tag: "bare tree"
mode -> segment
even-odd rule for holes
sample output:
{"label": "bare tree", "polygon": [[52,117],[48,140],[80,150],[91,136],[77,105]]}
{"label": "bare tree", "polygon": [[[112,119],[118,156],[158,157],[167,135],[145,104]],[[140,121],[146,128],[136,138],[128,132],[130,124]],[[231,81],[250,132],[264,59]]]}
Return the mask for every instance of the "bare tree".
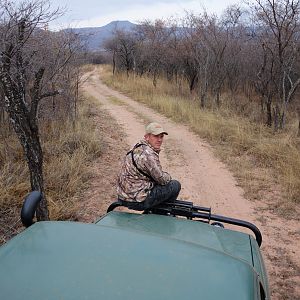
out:
{"label": "bare tree", "polygon": [[148,62],[148,70],[151,75],[153,79],[152,81],[155,88],[157,84],[157,80],[159,73],[163,70],[165,70],[167,57],[166,56],[168,43],[171,35],[173,31],[173,29],[166,26],[166,22],[163,20],[156,20],[155,22],[151,22],[146,20],[139,25],[137,29],[139,32],[139,36],[142,37],[139,44],[140,48],[142,47],[144,55],[144,59]]}
{"label": "bare tree", "polygon": [[43,163],[43,154],[40,142],[38,120],[38,112],[40,103],[43,99],[59,94],[58,89],[53,89],[55,81],[62,70],[68,62],[72,52],[69,44],[61,45],[45,28],[50,20],[60,15],[60,10],[51,11],[49,2],[37,0],[35,1],[24,1],[18,4],[7,1],[0,2],[1,19],[0,20],[0,38],[1,42],[0,49],[0,83],[3,90],[5,102],[5,108],[15,132],[23,148],[30,174],[30,181],[32,190],[38,190],[42,192],[43,198],[37,210],[37,216],[38,220],[46,220],[49,218],[46,198],[44,194]]}
{"label": "bare tree", "polygon": [[228,87],[231,93],[232,98],[236,99],[235,95],[237,92],[240,85],[245,71],[243,67],[243,56],[246,55],[244,50],[247,46],[247,41],[248,37],[246,35],[245,25],[242,22],[242,16],[244,12],[238,5],[230,5],[224,12],[222,17],[221,22],[226,33],[228,39],[227,44],[227,51],[224,64],[225,78]]}
{"label": "bare tree", "polygon": [[109,39],[105,42],[104,48],[108,51],[112,53],[113,63],[113,74],[117,65],[118,65],[120,69],[125,69],[126,71],[127,77],[129,77],[129,72],[134,69],[135,63],[135,59],[136,41],[134,37],[133,33],[120,30],[116,30],[114,34],[113,38]]}
{"label": "bare tree", "polygon": [[180,31],[181,42],[180,45],[180,55],[183,73],[189,85],[189,89],[192,94],[195,89],[199,79],[199,71],[201,63],[199,59],[199,54],[203,53],[201,50],[201,44],[198,38],[197,26],[198,20],[193,14],[188,13],[182,20],[182,28]]}
{"label": "bare tree", "polygon": [[116,57],[118,50],[118,41],[116,37],[113,37],[113,38],[106,40],[104,44],[104,49],[109,53],[111,53],[112,61],[112,65],[113,67],[112,72],[114,76],[116,69]]}
{"label": "bare tree", "polygon": [[225,67],[226,59],[226,52],[228,47],[228,43],[229,37],[228,30],[225,25],[220,22],[216,16],[207,16],[206,19],[205,42],[212,55],[211,62],[212,60],[211,69],[210,67],[211,75],[211,86],[217,107],[221,106],[220,105],[220,98],[221,90],[223,86],[225,80],[226,74],[226,65]]}
{"label": "bare tree", "polygon": [[[291,0],[255,0],[251,7],[255,13],[257,26],[257,33],[263,52],[263,58],[260,69],[258,74],[258,78],[261,86],[262,96],[267,98],[268,112],[268,126],[272,122],[270,108],[272,102],[275,100],[275,105],[273,105],[273,113],[275,130],[285,127],[286,114],[288,106],[293,99],[296,91],[300,83],[300,73],[297,67],[300,58],[299,47],[299,20],[300,2]],[[268,91],[266,96],[266,94],[266,85],[268,85]]]}
{"label": "bare tree", "polygon": [[213,73],[212,69],[214,57],[214,53],[210,41],[211,37],[208,35],[212,34],[208,31],[209,26],[213,25],[210,29],[212,29],[214,25],[215,15],[211,18],[205,11],[203,13],[197,16],[191,13],[187,14],[183,21],[183,30],[182,43],[184,58],[184,72],[189,83],[191,93],[195,89],[199,90],[200,101],[200,105],[203,109],[206,106],[209,86],[213,86],[212,82],[213,78],[211,77]]}
{"label": "bare tree", "polygon": [[[134,47],[134,51],[124,51],[131,54],[130,64],[122,62],[120,49],[125,48],[120,40],[116,40],[111,48],[115,54],[115,58],[123,67],[127,65],[133,69],[141,76],[145,74],[152,75],[154,87],[159,75],[164,75],[169,80],[183,78],[182,82],[187,82],[192,98],[199,97],[199,103],[202,108],[209,106],[209,100],[213,99],[218,108],[221,103],[221,94],[230,90],[231,100],[235,105],[234,109],[244,113],[255,105],[262,107],[260,111],[255,109],[251,115],[257,121],[264,120],[268,126],[273,126],[277,130],[285,126],[287,111],[291,108],[298,107],[296,93],[300,83],[300,61],[299,18],[300,0],[249,0],[250,11],[243,10],[237,5],[228,7],[221,17],[209,14],[204,10],[201,14],[187,13],[184,18],[169,22],[162,20],[151,22],[146,20],[137,26],[135,34],[131,36]],[[244,92],[247,98],[236,96]]]}

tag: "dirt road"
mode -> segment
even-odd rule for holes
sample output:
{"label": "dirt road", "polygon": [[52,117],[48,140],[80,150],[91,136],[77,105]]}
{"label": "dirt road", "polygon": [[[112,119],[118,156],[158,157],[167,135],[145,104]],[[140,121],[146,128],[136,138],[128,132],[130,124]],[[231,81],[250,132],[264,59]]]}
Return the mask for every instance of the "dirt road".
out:
{"label": "dirt road", "polygon": [[[125,133],[123,137],[119,135],[118,140],[109,141],[113,143],[121,143],[127,149],[136,143],[144,134],[144,126],[150,121],[156,121],[162,124],[169,134],[165,139],[161,156],[162,165],[173,177],[181,182],[182,188],[179,198],[191,201],[197,205],[211,207],[214,213],[247,220],[256,224],[261,229],[263,236],[263,254],[267,264],[272,294],[272,299],[300,299],[300,281],[299,252],[299,243],[300,229],[297,222],[283,220],[276,216],[270,214],[269,210],[262,210],[262,205],[255,202],[253,203],[243,197],[243,190],[238,186],[237,182],[224,164],[214,157],[211,147],[183,125],[176,123],[141,104],[109,88],[102,83],[98,72],[92,71],[84,84],[84,91],[101,102],[102,108],[110,114]],[[101,180],[103,173],[95,180]],[[126,152],[119,153],[118,157]]]}

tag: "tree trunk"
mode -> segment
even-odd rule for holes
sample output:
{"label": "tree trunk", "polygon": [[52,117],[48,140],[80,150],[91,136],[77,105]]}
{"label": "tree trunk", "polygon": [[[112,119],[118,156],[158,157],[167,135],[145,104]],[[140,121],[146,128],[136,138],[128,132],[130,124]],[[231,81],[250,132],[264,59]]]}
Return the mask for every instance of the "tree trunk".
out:
{"label": "tree trunk", "polygon": [[200,100],[200,106],[202,109],[205,108],[206,100],[206,93],[201,91]]}
{"label": "tree trunk", "polygon": [[37,209],[37,220],[49,220],[49,215],[47,205],[47,201],[44,194],[43,168],[43,155],[38,132],[37,126],[34,124],[30,127],[21,120],[19,120],[13,116],[12,119],[16,122],[13,122],[15,130],[19,139],[24,150],[30,174],[30,181],[32,190],[36,190],[41,192],[43,196],[41,201]]}
{"label": "tree trunk", "polygon": [[[55,96],[50,97],[52,98],[52,111],[53,115],[55,115],[56,107],[55,100]],[[54,88],[54,84],[52,82],[52,88]]]}
{"label": "tree trunk", "polygon": [[274,110],[274,127],[275,131],[281,130],[284,129],[285,125],[285,110],[283,109],[281,110],[279,105],[277,104]]}
{"label": "tree trunk", "polygon": [[204,87],[202,86],[200,94],[200,104],[201,108],[205,108],[206,104],[207,97],[208,85],[207,81],[205,81],[204,86]]}
{"label": "tree trunk", "polygon": [[77,104],[79,100],[79,83],[80,81],[79,74],[80,73],[76,72],[76,76],[75,89],[74,106],[74,123],[75,125],[75,121],[77,118]]}
{"label": "tree trunk", "polygon": [[274,118],[274,129],[276,133],[279,130],[280,118],[279,108],[277,104],[273,110]]}
{"label": "tree trunk", "polygon": [[297,107],[296,112],[297,110],[298,122],[298,129],[297,136],[300,137],[300,107]]}
{"label": "tree trunk", "polygon": [[116,66],[115,55],[115,50],[113,53],[113,76],[115,73]]}
{"label": "tree trunk", "polygon": [[285,111],[283,111],[280,116],[280,129],[284,129],[285,125],[286,116],[285,115]]}
{"label": "tree trunk", "polygon": [[189,87],[190,93],[192,93],[195,87],[197,80],[197,74],[194,74],[190,79]]}
{"label": "tree trunk", "polygon": [[158,72],[154,71],[153,78],[153,85],[156,89],[157,85],[157,73]]}
{"label": "tree trunk", "polygon": [[49,215],[47,205],[47,201],[44,194],[43,169],[43,155],[40,143],[39,135],[36,117],[32,117],[22,98],[22,93],[14,87],[12,83],[2,77],[2,82],[7,83],[4,87],[5,91],[5,106],[13,127],[22,146],[24,151],[30,174],[31,189],[36,190],[41,192],[43,197],[37,209],[37,216],[38,220],[49,220]]}
{"label": "tree trunk", "polygon": [[266,102],[267,116],[267,126],[271,127],[272,125],[272,102],[269,98]]}
{"label": "tree trunk", "polygon": [[38,135],[34,134],[30,140],[24,146],[22,143],[22,146],[27,148],[25,151],[27,159],[27,163],[29,168],[30,174],[31,189],[40,191],[42,194],[42,200],[40,204],[37,209],[36,215],[38,220],[49,220],[49,215],[47,205],[47,203],[44,192],[43,169],[43,156]]}
{"label": "tree trunk", "polygon": [[216,93],[216,98],[215,101],[216,99],[217,108],[220,108],[220,90],[218,89]]}

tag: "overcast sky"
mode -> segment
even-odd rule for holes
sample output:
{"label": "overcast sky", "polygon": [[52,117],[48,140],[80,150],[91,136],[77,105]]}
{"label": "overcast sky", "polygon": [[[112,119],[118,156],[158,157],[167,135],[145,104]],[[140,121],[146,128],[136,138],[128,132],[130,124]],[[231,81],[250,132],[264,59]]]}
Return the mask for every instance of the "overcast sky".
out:
{"label": "overcast sky", "polygon": [[54,27],[97,27],[105,25],[112,21],[121,20],[127,20],[136,23],[139,21],[146,19],[154,20],[157,18],[166,18],[172,16],[180,16],[184,15],[184,11],[193,11],[195,14],[201,12],[204,8],[211,13],[213,12],[219,15],[226,7],[232,4],[237,4],[241,2],[237,0],[184,0],[179,1],[167,0],[106,0],[49,0],[52,4],[52,8],[63,7],[67,8],[65,15],[49,25],[54,29]]}

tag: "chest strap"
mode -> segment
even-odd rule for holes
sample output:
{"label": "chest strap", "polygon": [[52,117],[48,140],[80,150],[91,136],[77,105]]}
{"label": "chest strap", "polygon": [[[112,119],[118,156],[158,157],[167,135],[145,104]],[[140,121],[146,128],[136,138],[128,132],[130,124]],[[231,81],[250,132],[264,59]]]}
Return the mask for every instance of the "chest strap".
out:
{"label": "chest strap", "polygon": [[147,177],[152,181],[155,182],[155,180],[148,174],[139,168],[136,163],[134,159],[134,153],[133,153],[135,149],[143,145],[144,145],[146,144],[139,143],[137,144],[128,152],[127,152],[126,156],[127,155],[131,154],[132,162],[136,169],[143,175]]}

